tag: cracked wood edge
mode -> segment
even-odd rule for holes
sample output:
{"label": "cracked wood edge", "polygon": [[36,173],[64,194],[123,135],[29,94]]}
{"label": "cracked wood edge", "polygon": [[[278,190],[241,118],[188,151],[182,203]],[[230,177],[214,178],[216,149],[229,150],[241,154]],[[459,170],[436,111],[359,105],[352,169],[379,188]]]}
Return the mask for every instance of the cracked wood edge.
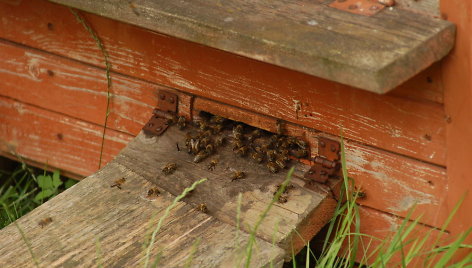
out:
{"label": "cracked wood edge", "polygon": [[[142,132],[125,148],[115,160],[125,166],[173,194],[177,194],[197,180],[205,177],[209,181],[194,191],[185,201],[195,204],[205,203],[211,215],[236,227],[237,195],[242,194],[240,225],[243,230],[250,232],[262,213],[272,200],[277,185],[284,181],[286,177],[286,170],[276,174],[270,173],[265,166],[254,163],[247,158],[237,158],[228,146],[218,149],[217,153],[197,164],[192,162],[193,156],[188,155],[184,150],[185,133],[172,126],[160,137],[147,137]],[[330,196],[330,191],[325,187],[316,192],[303,188],[305,182],[300,179],[306,169],[305,165],[296,163],[293,181],[295,188],[289,192],[288,202],[284,204],[275,203],[262,223],[256,235],[267,241],[274,241],[290,255],[292,243],[296,252],[305,246],[308,241],[331,219],[336,203]],[[166,164],[171,162],[176,163],[178,167],[174,173],[166,176],[160,171]],[[235,171],[243,171],[247,174],[244,179],[231,182],[230,176]],[[214,171],[207,170],[208,163],[214,159],[218,159],[218,164]],[[176,150],[176,142],[180,143],[181,152]]]}
{"label": "cracked wood edge", "polygon": [[[151,200],[147,196],[147,191],[155,185],[118,163],[112,162],[101,170],[19,219],[17,223],[25,234],[41,267],[90,267],[100,262],[108,267],[136,267],[142,264],[144,254],[143,243],[155,226],[167,207],[172,203],[174,196],[161,189],[160,196]],[[249,235],[209,215],[200,212],[190,205],[180,201],[173,209],[157,234],[151,260],[160,255],[159,265],[163,267],[183,267],[192,254],[191,267],[236,267],[245,261],[244,256]],[[10,267],[32,267],[34,263],[15,225],[11,224],[0,231],[0,264]],[[276,246],[256,237],[257,246],[253,253],[251,267],[267,266],[272,262],[280,268],[283,261],[284,251]],[[127,178],[121,189],[109,187],[116,179],[123,177]],[[47,217],[52,217],[52,222],[41,228],[37,223]],[[101,254],[96,253],[98,243],[100,244]]]}
{"label": "cracked wood edge", "polygon": [[202,0],[184,1],[163,0],[158,3],[150,0],[133,1],[132,5],[126,0],[91,1],[77,0],[51,0],[54,2],[162,33],[258,60],[377,93],[386,93],[445,56],[453,48],[455,27],[452,23],[420,14],[397,8],[387,9],[371,17],[352,14],[328,7],[319,1],[293,1],[249,2],[240,0],[227,2],[210,2]]}

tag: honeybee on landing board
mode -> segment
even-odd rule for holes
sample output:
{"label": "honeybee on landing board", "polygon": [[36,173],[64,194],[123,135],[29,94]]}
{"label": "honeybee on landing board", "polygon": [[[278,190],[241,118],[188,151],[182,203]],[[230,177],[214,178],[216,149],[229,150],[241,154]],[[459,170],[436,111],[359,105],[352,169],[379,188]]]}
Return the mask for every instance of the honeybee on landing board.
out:
{"label": "honeybee on landing board", "polygon": [[51,217],[47,217],[43,219],[38,222],[38,225],[42,228],[43,228],[47,225],[51,223],[53,221]]}
{"label": "honeybee on landing board", "polygon": [[168,163],[162,168],[162,172],[166,175],[172,174],[177,168],[177,164],[175,163]]}
{"label": "honeybee on landing board", "polygon": [[111,188],[116,187],[121,190],[122,189],[121,187],[124,182],[125,184],[126,178],[123,177],[123,178],[117,180],[111,185],[110,186]]}

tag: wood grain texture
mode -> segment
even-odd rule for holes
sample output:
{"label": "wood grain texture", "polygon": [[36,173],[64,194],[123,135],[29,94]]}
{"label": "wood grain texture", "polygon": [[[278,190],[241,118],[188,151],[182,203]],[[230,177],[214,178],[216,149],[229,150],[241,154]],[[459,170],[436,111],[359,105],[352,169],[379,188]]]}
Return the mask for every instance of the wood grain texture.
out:
{"label": "wood grain texture", "polygon": [[96,1],[52,0],[58,3],[169,35],[262,61],[377,93],[386,93],[446,55],[454,45],[454,24],[426,16],[395,8],[382,11],[371,17],[355,15],[328,7],[320,1],[301,1],[282,0],[268,3],[262,2],[233,1],[229,2],[187,1],[134,1],[131,7],[129,1],[123,0]]}
{"label": "wood grain texture", "polygon": [[[88,267],[97,266],[101,263],[105,267],[142,267],[144,254],[143,244],[175,197],[163,190],[157,198],[149,199],[146,192],[154,185],[142,177],[134,173],[127,168],[116,163],[111,163],[97,173],[87,178],[58,196],[49,201],[17,221],[18,225],[25,234],[41,267]],[[159,267],[183,267],[190,261],[190,267],[239,267],[244,262],[245,246],[248,240],[248,234],[197,210],[191,205],[180,202],[169,214],[157,235],[152,252],[152,261],[159,255]],[[0,263],[6,267],[33,267],[34,263],[16,226],[12,224],[0,231]],[[253,252],[251,267],[261,267],[273,263],[280,268],[285,251],[256,237],[257,248]],[[120,189],[110,187],[116,179],[124,177],[127,179]],[[48,216],[53,221],[42,227],[37,224]],[[96,253],[99,245],[100,251]]]}
{"label": "wood grain texture", "polygon": [[[350,177],[354,178],[357,187],[365,192],[367,197],[358,201],[362,205],[388,212],[395,215],[406,216],[411,208],[416,208],[412,216],[413,220],[421,216],[420,222],[440,227],[448,215],[439,212],[445,201],[447,184],[446,177],[446,169],[390,153],[363,145],[351,140],[345,140],[346,156],[346,162]],[[276,118],[259,115],[234,107],[222,104],[214,105],[212,101],[200,98],[196,98],[193,105],[195,110],[203,110],[239,121],[254,125],[272,132],[276,132]],[[295,125],[287,124],[286,129],[289,135],[302,137],[310,142],[313,157],[317,155],[318,137],[325,137],[339,141],[338,137],[318,132]]]}
{"label": "wood grain texture", "polygon": [[[90,15],[84,16],[99,34],[109,51],[113,69],[119,72],[178,89],[193,94],[279,118],[335,135],[339,135],[339,126],[343,126],[346,137],[369,145],[441,165],[445,165],[445,121],[442,106],[437,104],[392,96],[382,96],[357,90],[321,79],[280,68],[181,40],[157,34],[114,21]],[[0,10],[4,23],[0,32],[1,37],[96,65],[103,66],[102,57],[95,44],[88,34],[75,20],[66,8],[40,1],[25,1],[18,7],[3,5]],[[436,91],[436,84],[425,82],[426,78],[405,86],[411,90],[422,92]],[[297,100],[301,103],[300,111],[296,112],[294,105]],[[433,77],[433,81],[440,81],[437,77]],[[425,135],[431,139],[425,139]]]}
{"label": "wood grain texture", "polygon": [[[203,187],[199,187],[185,200],[196,205],[205,203],[208,208],[209,214],[224,222],[236,226],[237,197],[238,193],[242,193],[240,227],[249,233],[261,214],[272,200],[277,186],[285,180],[287,171],[285,170],[277,174],[272,174],[262,165],[255,163],[248,158],[239,158],[232,151],[229,145],[217,149],[215,154],[197,164],[193,162],[194,156],[188,154],[184,149],[180,151],[176,150],[176,143],[184,148],[185,140],[185,132],[179,130],[175,127],[170,127],[162,136],[155,138],[148,138],[141,133],[117,156],[116,161],[155,183],[160,187],[173,194],[179,193],[198,179],[207,177],[208,183]],[[336,203],[330,196],[330,191],[326,189],[315,192],[303,188],[304,182],[294,179],[295,188],[288,193],[288,202],[284,204],[276,203],[269,212],[267,217],[261,225],[257,236],[267,241],[273,241],[287,252],[291,252],[292,241],[298,239],[298,234],[293,230],[305,229],[303,241],[308,241],[331,219]],[[168,163],[177,163],[177,169],[173,174],[167,175],[163,174],[161,170]],[[237,171],[243,171],[246,175],[243,179],[232,181],[230,176]],[[308,168],[303,165],[296,165],[296,173],[300,178]],[[212,160],[217,160],[218,164],[213,172],[207,169],[208,163]],[[309,221],[308,216],[313,217],[315,222],[308,233],[307,227],[303,225]],[[295,252],[303,247],[305,243],[298,243]]]}
{"label": "wood grain texture", "polygon": [[396,0],[396,7],[397,7],[410,10],[416,12],[436,17],[440,16],[439,2],[441,1],[437,0],[420,0],[422,1],[414,0]]}
{"label": "wood grain texture", "polygon": [[[472,3],[469,1],[464,2],[460,1],[441,1],[441,12],[450,18],[451,21],[461,26],[457,34],[457,45],[453,53],[444,62],[443,70],[445,93],[445,109],[449,119],[447,127],[448,140],[447,141],[448,157],[447,161],[448,169],[448,187],[446,213],[451,211],[463,197],[464,199],[463,203],[455,218],[451,223],[451,230],[453,234],[459,234],[469,229],[472,225],[472,218],[470,214],[472,210],[472,185],[471,180],[472,168],[471,164],[472,154],[472,143],[469,141],[472,136],[472,126],[471,122],[472,114],[472,39],[470,34],[472,30]],[[462,256],[469,254],[472,250],[465,249]],[[472,235],[466,241],[472,245]]]}
{"label": "wood grain texture", "polygon": [[[84,176],[90,175],[96,171],[98,167],[103,127],[101,126],[52,112],[3,97],[0,97],[0,145],[1,151],[29,159]],[[104,164],[109,161],[131,140],[132,136],[109,129],[105,138],[103,158],[102,160]]]}
{"label": "wood grain texture", "polygon": [[[98,166],[98,155],[97,151],[99,148],[98,142],[100,136],[92,124],[81,122],[71,125],[64,122],[77,122],[75,119],[62,115],[46,111],[23,104],[2,98],[2,115],[11,115],[11,118],[18,118],[18,120],[1,120],[3,128],[2,137],[5,135],[5,130],[15,133],[17,138],[10,140],[10,145],[15,145],[14,140],[21,141],[17,146],[18,151],[25,157],[31,155],[40,161],[47,161],[50,166],[55,166],[60,168],[78,170],[82,169],[92,173]],[[372,213],[364,213],[361,219],[367,225],[378,226],[375,228],[366,228],[365,233],[381,238],[388,234],[385,230],[389,230],[396,225],[387,224],[398,221],[397,217],[365,207],[364,208]],[[34,137],[30,137],[32,131],[40,136],[53,135],[58,132],[63,134],[63,141],[59,141],[54,142],[54,138],[47,142]],[[36,129],[32,129],[30,125],[23,123],[29,120],[36,122]],[[82,150],[78,150],[74,144],[83,147],[86,152],[95,152],[82,154]],[[56,163],[44,157],[53,157],[61,160]],[[124,145],[120,142],[113,151],[115,153]],[[74,125],[80,125],[79,131],[75,131]],[[81,141],[84,139],[90,141],[97,141],[93,143]],[[110,144],[107,139],[105,144],[107,149]],[[39,131],[45,127],[43,126],[48,126],[44,132]],[[90,132],[95,133],[94,135],[83,134]],[[8,111],[6,108],[12,109],[17,112]],[[290,128],[291,133],[298,134]],[[362,179],[362,177],[356,177],[357,180]],[[263,119],[259,124],[263,125]],[[70,129],[72,131],[61,132]],[[66,147],[66,151],[61,149]],[[20,109],[21,113],[16,110]],[[269,125],[273,126],[273,122]],[[388,167],[387,163],[384,167]],[[352,171],[352,167],[348,170]]]}

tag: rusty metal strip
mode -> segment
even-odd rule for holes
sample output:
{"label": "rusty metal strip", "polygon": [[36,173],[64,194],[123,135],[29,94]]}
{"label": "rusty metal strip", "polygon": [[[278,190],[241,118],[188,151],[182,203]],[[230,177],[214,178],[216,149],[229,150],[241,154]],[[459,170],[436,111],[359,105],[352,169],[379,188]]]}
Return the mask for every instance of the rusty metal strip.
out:
{"label": "rusty metal strip", "polygon": [[167,91],[160,90],[158,93],[158,99],[157,108],[153,112],[152,116],[142,129],[146,135],[155,135],[159,136],[167,129],[171,120],[175,117],[177,113],[177,109],[178,97],[177,95]]}

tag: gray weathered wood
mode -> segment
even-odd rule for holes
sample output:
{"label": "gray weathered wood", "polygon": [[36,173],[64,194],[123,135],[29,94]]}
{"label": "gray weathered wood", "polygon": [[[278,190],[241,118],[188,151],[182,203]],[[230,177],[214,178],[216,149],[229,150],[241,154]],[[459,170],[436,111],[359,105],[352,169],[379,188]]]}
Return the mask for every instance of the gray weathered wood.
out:
{"label": "gray weathered wood", "polygon": [[211,1],[201,0],[183,1],[163,0],[159,1],[145,0],[128,1],[121,0],[94,1],[90,0],[52,0],[52,1],[163,33],[291,69],[378,93],[385,93],[402,83],[447,54],[453,46],[455,28],[452,23],[399,8],[388,8],[371,17],[352,14],[329,7],[322,1],[279,0],[275,1]]}
{"label": "gray weathered wood", "polygon": [[[17,221],[30,244],[33,252],[41,267],[93,267],[101,263],[106,267],[142,267],[143,253],[143,243],[150,232],[175,197],[162,190],[160,196],[154,199],[147,198],[147,191],[154,185],[118,163],[111,163],[99,172],[85,179],[75,186],[49,201]],[[244,248],[248,239],[248,234],[242,231],[238,233],[235,227],[222,222],[213,217],[198,211],[192,206],[181,202],[172,210],[156,239],[153,255],[161,254],[159,267],[183,267],[192,255],[192,267],[235,267],[239,261],[244,261]],[[12,224],[0,231],[0,262],[2,267],[35,267],[32,258],[16,226]],[[283,259],[284,251],[257,237],[257,250],[254,251],[253,266],[258,267],[266,265],[272,261],[279,264]],[[127,178],[121,189],[109,187],[116,179],[123,177]],[[52,217],[52,222],[41,228],[38,223],[46,217]],[[195,254],[191,253],[195,245],[196,249]],[[97,247],[101,248],[101,253],[97,253]]]}
{"label": "gray weathered wood", "polygon": [[[277,186],[286,179],[287,170],[274,174],[270,173],[264,165],[260,165],[247,158],[236,157],[229,145],[218,149],[217,153],[197,164],[193,163],[193,156],[187,153],[184,146],[185,132],[179,130],[175,127],[171,127],[166,131],[166,135],[158,137],[147,137],[143,134],[138,135],[117,157],[115,161],[131,169],[138,174],[150,180],[172,194],[177,194],[197,180],[203,178],[208,178],[207,182],[186,199],[186,202],[196,204],[205,203],[209,210],[209,214],[224,222],[236,226],[237,196],[242,193],[240,225],[242,229],[248,232],[255,224],[263,210],[267,207],[273,198],[273,194]],[[274,241],[290,255],[291,249],[291,240],[299,238],[294,230],[301,234],[305,240],[309,240],[331,218],[335,205],[334,199],[329,198],[329,190],[320,188],[320,192],[314,192],[302,187],[305,183],[299,179],[307,167],[303,165],[297,165],[293,182],[295,188],[289,192],[288,202],[284,204],[276,203],[269,212],[268,216],[262,223],[257,235],[267,241]],[[178,167],[174,174],[164,175],[160,170],[168,163],[176,163]],[[230,177],[236,171],[242,171],[246,173],[246,178],[232,182]],[[215,159],[219,161],[214,171],[209,171],[207,167],[209,162]],[[177,151],[176,143],[180,144],[181,151]],[[309,220],[314,217],[317,219],[314,223]]]}
{"label": "gray weathered wood", "polygon": [[[192,267],[237,267],[244,263],[248,234],[272,198],[276,185],[284,180],[285,174],[273,174],[246,159],[235,158],[228,146],[220,149],[217,154],[197,165],[186,152],[176,150],[176,142],[182,142],[185,133],[172,126],[161,137],[147,137],[141,133],[105,168],[34,210],[16,222],[24,233],[41,267],[89,267],[102,263],[107,267],[135,267],[143,265],[143,243],[174,198],[195,181],[204,177],[208,179],[173,209],[159,232],[152,252],[154,256],[160,255],[159,267],[183,267],[192,255]],[[331,218],[335,203],[329,196],[329,190],[324,186],[315,187],[317,191],[302,189],[303,181],[297,178],[307,167],[296,164],[297,171],[293,180],[295,188],[289,192],[288,203],[276,204],[269,212],[256,234],[256,242],[251,267],[267,266],[272,262],[277,268],[292,254],[289,244],[293,243],[296,251]],[[0,231],[0,263],[6,267],[33,267],[33,260],[17,227],[12,224]],[[176,162],[178,166],[175,172],[169,175],[162,174],[161,169],[167,162]],[[247,174],[246,178],[232,182],[228,176],[235,170],[244,170]],[[156,198],[147,197],[148,190],[157,185],[162,193]],[[209,159],[219,158],[219,162],[214,171],[208,171],[206,167]],[[237,211],[237,195],[242,193],[241,212],[238,230]],[[119,178],[126,178],[120,189],[111,186]],[[197,208],[202,202],[208,206],[208,213],[201,213]],[[41,221],[50,217],[52,222],[41,225]]]}

